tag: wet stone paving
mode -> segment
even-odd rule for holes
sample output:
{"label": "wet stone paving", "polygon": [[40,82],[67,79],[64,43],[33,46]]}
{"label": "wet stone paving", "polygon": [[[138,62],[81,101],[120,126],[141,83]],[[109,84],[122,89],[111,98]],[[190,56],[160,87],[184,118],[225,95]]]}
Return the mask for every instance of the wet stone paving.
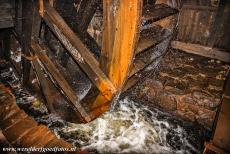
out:
{"label": "wet stone paving", "polygon": [[171,113],[184,119],[200,124],[208,129],[212,129],[212,127],[215,117],[217,111],[220,105],[223,92],[224,84],[227,74],[230,69],[230,66],[220,61],[199,56],[189,54],[179,51],[171,49],[164,57],[158,70],[154,76],[149,76],[135,88],[130,90],[131,95],[136,99],[140,100],[144,103],[148,105],[155,105],[163,110]]}
{"label": "wet stone paving", "polygon": [[[39,101],[21,86],[20,81],[14,74],[13,70],[8,66],[1,67],[1,81],[12,88],[17,100],[18,105],[26,102],[38,110],[33,110],[32,107],[25,108],[26,112],[32,116],[40,123],[45,124],[58,136],[78,147],[85,149],[93,153],[148,153],[152,154],[157,153],[167,154],[176,153],[187,153],[189,154],[202,153],[204,146],[204,141],[208,141],[211,135],[210,124],[207,120],[207,124],[198,121],[199,117],[195,117],[195,121],[188,113],[193,112],[193,114],[197,112],[207,118],[211,118],[204,115],[210,112],[215,114],[218,106],[213,106],[201,104],[202,100],[208,104],[208,100],[219,101],[222,91],[216,87],[221,87],[223,82],[226,69],[229,69],[228,66],[214,60],[208,60],[204,68],[209,70],[212,65],[220,66],[212,68],[217,71],[205,71],[202,73],[196,70],[203,70],[203,65],[200,67],[196,57],[190,57],[187,62],[180,66],[180,58],[183,59],[184,55],[175,53],[172,55],[178,58],[176,62],[166,57],[161,64],[160,70],[155,78],[147,78],[130,91],[124,97],[117,101],[113,108],[95,120],[87,124],[77,124],[66,122],[56,115],[47,113],[47,111]],[[217,80],[216,82],[209,76],[207,77],[209,82],[204,85],[199,81],[203,78],[210,74]],[[171,98],[178,95],[180,100],[187,100],[180,105],[177,98]],[[183,73],[186,67],[190,67],[186,73]],[[186,78],[189,85],[184,84]],[[198,91],[202,84],[203,86],[202,90]],[[162,108],[163,104],[168,108]],[[205,89],[207,92],[203,97]],[[173,66],[164,67],[170,64]],[[164,96],[171,96],[169,97],[164,98]],[[213,94],[211,98],[209,94]],[[197,74],[194,76],[194,71]],[[217,83],[214,88],[214,83]],[[190,96],[188,97],[181,97],[182,96]],[[162,109],[157,109],[156,106]],[[205,63],[207,61],[201,61]],[[175,71],[169,71],[173,69]],[[163,102],[167,102],[160,105]],[[177,74],[172,74],[176,72]]]}

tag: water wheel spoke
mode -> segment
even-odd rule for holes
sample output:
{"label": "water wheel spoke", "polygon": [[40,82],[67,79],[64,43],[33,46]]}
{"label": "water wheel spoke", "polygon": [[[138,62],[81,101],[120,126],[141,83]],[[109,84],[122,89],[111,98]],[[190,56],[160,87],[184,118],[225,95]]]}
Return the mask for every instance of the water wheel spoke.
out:
{"label": "water wheel spoke", "polygon": [[150,24],[159,20],[163,19],[167,17],[175,14],[178,13],[178,10],[170,7],[168,5],[164,4],[157,4],[155,5],[145,5],[143,9],[142,24],[143,25]]}
{"label": "water wheel spoke", "polygon": [[85,122],[87,122],[91,120],[90,116],[89,116],[85,110],[78,101],[78,98],[74,91],[62,75],[49,58],[44,52],[45,48],[41,47],[39,44],[34,41],[32,41],[31,47],[32,49],[41,61],[49,73],[55,80],[69,100],[70,101],[68,101],[75,111],[81,115],[78,117],[82,117]]}
{"label": "water wheel spoke", "polygon": [[70,54],[73,58],[79,65],[101,92],[106,99],[110,99],[112,97],[116,90],[113,84],[112,83],[103,72],[99,67],[97,61],[89,50],[83,43],[79,38],[71,29],[65,22],[62,17],[58,14],[56,10],[49,5],[49,4],[45,3],[45,5],[44,9],[45,9],[43,18],[49,27],[66,48]]}
{"label": "water wheel spoke", "polygon": [[165,39],[172,35],[171,33],[170,33],[166,30],[158,26],[155,26],[148,28],[141,31],[140,33],[140,37],[138,42],[137,47],[135,51],[135,55],[139,54],[158,44],[164,40]]}

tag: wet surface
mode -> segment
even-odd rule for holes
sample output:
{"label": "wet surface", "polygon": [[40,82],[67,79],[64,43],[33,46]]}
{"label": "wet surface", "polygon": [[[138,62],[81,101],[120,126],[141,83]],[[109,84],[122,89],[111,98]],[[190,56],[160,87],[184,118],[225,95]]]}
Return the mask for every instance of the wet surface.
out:
{"label": "wet surface", "polygon": [[154,105],[162,110],[166,111],[185,119],[194,122],[207,128],[211,130],[212,128],[216,113],[220,105],[223,92],[224,84],[227,74],[230,68],[229,65],[220,61],[200,56],[189,54],[178,50],[170,49],[163,58],[159,66],[153,75],[152,70],[150,71],[149,75],[136,86],[129,90],[128,95],[132,98],[141,101],[147,105]]}
{"label": "wet surface", "polygon": [[94,153],[202,153],[204,140],[209,138],[210,132],[199,126],[189,122],[183,121],[168,114],[164,113],[159,110],[150,108],[133,101],[126,97],[126,98],[119,100],[114,109],[106,113],[101,117],[87,124],[77,124],[69,123],[62,127],[53,127],[54,131],[63,138],[72,143],[78,147],[82,147]]}
{"label": "wet surface", "polygon": [[[128,97],[118,100],[116,104],[111,111],[107,112],[102,116],[95,120],[87,124],[77,124],[69,123],[61,119],[57,115],[47,114],[47,111],[43,114],[36,114],[43,112],[42,105],[34,105],[35,99],[31,94],[21,87],[20,82],[14,74],[11,68],[8,69],[1,67],[1,82],[3,82],[11,87],[17,99],[18,104],[30,102],[31,106],[36,107],[36,111],[31,108],[27,108],[26,110],[31,115],[40,123],[45,124],[59,136],[77,147],[81,147],[88,150],[92,153],[202,153],[204,140],[210,136],[210,132],[199,126],[189,122],[183,121],[166,113],[164,113],[156,109],[149,106],[141,105],[141,102],[133,101]],[[19,84],[11,84],[13,81]]]}

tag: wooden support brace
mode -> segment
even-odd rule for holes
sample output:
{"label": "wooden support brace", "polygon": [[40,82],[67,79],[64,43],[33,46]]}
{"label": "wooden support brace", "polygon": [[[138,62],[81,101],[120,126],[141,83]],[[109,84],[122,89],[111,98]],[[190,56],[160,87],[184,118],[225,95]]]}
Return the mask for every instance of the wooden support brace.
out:
{"label": "wooden support brace", "polygon": [[97,87],[100,91],[105,99],[110,100],[112,98],[116,91],[116,89],[113,84],[107,77],[99,67],[97,61],[90,52],[88,48],[85,47],[85,46],[79,38],[79,37],[75,35],[75,34],[65,22],[62,17],[58,14],[56,10],[49,5],[49,4],[44,2],[44,8],[45,10],[43,19],[65,47],[74,59]]}
{"label": "wooden support brace", "polygon": [[81,105],[78,100],[78,98],[75,93],[65,79],[61,74],[56,68],[55,66],[46,54],[44,52],[45,50],[46,49],[34,41],[31,42],[31,47],[34,52],[35,52],[39,59],[50,74],[55,81],[56,81],[58,85],[61,89],[65,95],[68,99],[69,104],[70,104],[79,116],[79,117],[83,119],[84,122],[88,122],[91,121],[91,117],[89,116],[85,110]]}
{"label": "wooden support brace", "polygon": [[[22,42],[23,54],[30,56],[29,55],[29,48],[31,37],[32,28],[33,20],[33,2],[29,0],[23,0],[22,3],[22,16],[23,20],[22,21]],[[23,83],[24,85],[28,85],[30,78],[30,73],[31,65],[29,61],[24,58],[22,59],[23,73]]]}
{"label": "wooden support brace", "polygon": [[[139,36],[139,27],[142,8],[142,1],[138,0],[133,0],[127,1],[121,0],[115,1],[103,0],[103,10],[104,24],[102,54],[101,52],[100,66],[103,70],[108,76],[111,81],[115,86],[119,93],[127,79],[129,73],[129,69],[133,59],[135,48],[135,46]],[[91,107],[95,109],[90,115],[96,117],[107,110],[109,106],[107,101],[102,99],[102,94],[99,94],[95,100]]]}
{"label": "wooden support brace", "polygon": [[42,67],[39,63],[39,59],[35,59],[32,63],[34,70],[35,73],[39,82],[41,91],[45,98],[46,104],[47,107],[49,112],[51,113],[55,113],[55,111],[52,103],[53,103],[54,99],[53,101],[53,95],[55,95],[56,94],[53,89],[54,87],[45,75],[44,71],[40,68]]}
{"label": "wooden support brace", "polygon": [[84,0],[78,5],[80,5],[79,10],[76,12],[78,12],[77,21],[78,25],[77,28],[78,26],[78,31],[83,32],[83,33],[88,31],[87,30],[87,29],[96,11],[97,7],[98,0]]}
{"label": "wooden support brace", "polygon": [[138,0],[125,1],[123,0],[114,1],[104,0],[103,5],[104,15],[103,13],[104,20],[103,43],[100,65],[102,69],[103,67],[105,72],[109,78],[115,86],[119,89],[121,89],[123,85],[127,78],[127,74],[129,73],[129,69],[133,59],[135,48],[139,35],[139,27],[142,8],[142,1]]}

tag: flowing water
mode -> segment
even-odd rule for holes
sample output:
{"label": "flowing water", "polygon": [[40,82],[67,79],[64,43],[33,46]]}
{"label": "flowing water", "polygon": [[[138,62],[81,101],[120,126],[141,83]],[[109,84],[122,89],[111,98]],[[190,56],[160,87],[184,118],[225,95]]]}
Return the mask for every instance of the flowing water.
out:
{"label": "flowing water", "polygon": [[[140,154],[145,153],[161,153],[165,154],[178,153],[201,153],[202,151],[204,139],[208,136],[207,131],[191,123],[176,119],[170,115],[159,110],[145,106],[133,101],[126,97],[125,99],[119,100],[112,110],[93,121],[87,124],[75,124],[66,122],[60,119],[59,117],[51,115],[42,116],[35,117],[39,122],[47,124],[57,135],[74,144],[76,147],[80,147],[89,151],[92,153],[136,153]],[[22,88],[19,81],[11,69],[1,69],[1,80],[8,83],[14,90],[13,91],[16,96],[17,103],[30,102],[37,98],[35,98]]]}
{"label": "flowing water", "polygon": [[[201,146],[195,144],[203,144],[196,135],[195,132],[191,132],[188,128],[184,128],[181,122],[173,118],[169,115],[162,112],[156,109],[150,110],[146,107],[142,105],[136,103],[132,101],[127,98],[119,101],[116,106],[114,110],[106,113],[102,116],[93,121],[87,124],[75,124],[69,123],[62,128],[56,129],[56,133],[62,137],[68,140],[77,146],[86,149],[95,153],[184,153],[201,153]],[[192,127],[190,123],[188,127]]]}

